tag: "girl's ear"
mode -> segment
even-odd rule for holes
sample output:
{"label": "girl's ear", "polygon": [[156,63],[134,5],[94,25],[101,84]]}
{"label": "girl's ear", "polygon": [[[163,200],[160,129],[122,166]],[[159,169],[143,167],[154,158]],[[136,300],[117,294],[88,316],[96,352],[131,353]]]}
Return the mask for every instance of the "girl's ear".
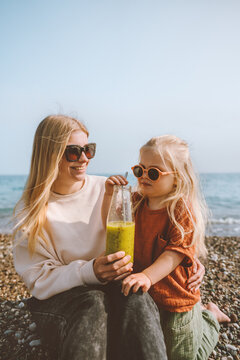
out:
{"label": "girl's ear", "polygon": [[175,175],[174,180],[174,184],[172,185],[176,188],[178,183],[180,182],[181,184],[181,178],[177,178]]}

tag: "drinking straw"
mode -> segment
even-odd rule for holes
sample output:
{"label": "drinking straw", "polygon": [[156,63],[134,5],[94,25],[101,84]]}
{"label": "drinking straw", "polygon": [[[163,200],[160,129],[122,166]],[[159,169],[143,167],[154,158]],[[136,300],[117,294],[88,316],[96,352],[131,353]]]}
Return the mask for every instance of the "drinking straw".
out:
{"label": "drinking straw", "polygon": [[[126,222],[126,217],[125,206],[124,197],[123,184],[122,187],[122,197],[123,211],[123,221]],[[126,179],[128,175],[128,172],[126,172],[124,176]]]}

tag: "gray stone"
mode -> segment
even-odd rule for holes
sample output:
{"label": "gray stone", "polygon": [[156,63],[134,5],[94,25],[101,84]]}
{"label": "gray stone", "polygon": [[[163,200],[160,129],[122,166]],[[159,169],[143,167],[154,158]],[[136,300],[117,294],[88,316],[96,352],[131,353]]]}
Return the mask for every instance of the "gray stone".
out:
{"label": "gray stone", "polygon": [[29,329],[31,332],[35,332],[35,331],[37,327],[36,323],[34,322],[29,325]]}
{"label": "gray stone", "polygon": [[216,262],[217,260],[218,262],[218,255],[216,254],[212,254],[210,258],[212,260]]}
{"label": "gray stone", "polygon": [[28,344],[32,347],[39,346],[41,345],[41,340],[39,339],[35,340],[33,340]]}
{"label": "gray stone", "polygon": [[226,347],[228,351],[231,351],[236,352],[237,350],[237,349],[234,345],[228,344],[226,344]]}
{"label": "gray stone", "polygon": [[8,335],[14,332],[13,330],[9,329],[5,331],[4,334],[4,335]]}
{"label": "gray stone", "polygon": [[23,336],[23,331],[16,331],[15,334],[15,336],[17,339],[21,339]]}
{"label": "gray stone", "polygon": [[21,309],[26,305],[22,302],[20,302],[17,307],[20,309]]}

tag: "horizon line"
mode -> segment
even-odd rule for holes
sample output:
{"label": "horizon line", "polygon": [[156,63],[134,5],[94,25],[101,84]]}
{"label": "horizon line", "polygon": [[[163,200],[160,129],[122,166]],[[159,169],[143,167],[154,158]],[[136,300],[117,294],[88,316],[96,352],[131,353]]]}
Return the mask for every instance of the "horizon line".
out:
{"label": "horizon line", "polygon": [[[198,174],[240,174],[240,171],[216,171],[212,172],[204,171],[202,172],[198,172]],[[108,171],[104,172],[94,172],[96,173],[90,172],[86,174],[90,175],[96,175],[113,174],[113,172],[109,172]],[[28,176],[28,174],[11,174],[8,173],[4,174],[0,174],[0,176]]]}

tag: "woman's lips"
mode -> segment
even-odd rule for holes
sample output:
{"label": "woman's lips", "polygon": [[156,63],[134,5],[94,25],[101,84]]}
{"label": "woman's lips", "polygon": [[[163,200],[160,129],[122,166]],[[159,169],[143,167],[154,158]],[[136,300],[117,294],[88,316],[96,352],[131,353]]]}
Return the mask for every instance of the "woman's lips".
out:
{"label": "woman's lips", "polygon": [[83,164],[85,165],[77,166],[72,166],[71,169],[77,172],[81,172],[86,170],[87,166],[87,164]]}

